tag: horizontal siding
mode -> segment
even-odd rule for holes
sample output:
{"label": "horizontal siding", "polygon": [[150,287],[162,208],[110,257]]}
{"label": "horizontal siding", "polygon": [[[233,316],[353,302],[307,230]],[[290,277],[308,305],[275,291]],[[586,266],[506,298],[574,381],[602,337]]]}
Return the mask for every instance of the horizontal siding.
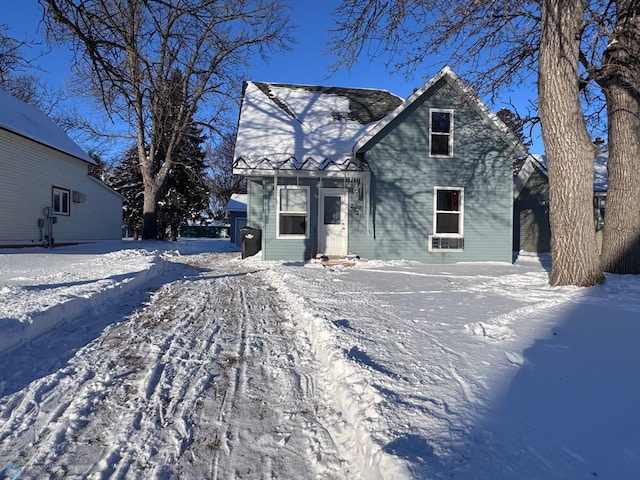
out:
{"label": "horizontal siding", "polygon": [[40,242],[40,232],[37,221],[44,207],[52,206],[52,185],[86,194],[86,201],[82,203],[70,203],[70,216],[58,216],[58,223],[53,226],[54,239],[57,243],[96,240],[120,239],[122,230],[122,201],[120,196],[97,180],[88,176],[88,164],[85,162],[0,129],[0,199],[3,209],[0,219],[0,243],[35,244]]}
{"label": "horizontal siding", "polygon": [[269,260],[305,261],[314,256],[317,249],[316,237],[317,233],[317,197],[318,179],[278,178],[278,185],[291,185],[310,186],[310,199],[309,238],[303,239],[276,239],[277,227],[276,229],[277,215],[276,192],[274,180],[270,178],[264,181],[263,199],[264,209],[266,216],[264,226],[266,235],[262,235],[264,239],[264,259]]}
{"label": "horizontal siding", "polygon": [[548,201],[549,195],[547,179],[539,171],[535,169],[514,204],[514,226],[513,243],[515,251],[538,252],[550,252],[551,234],[549,220]]}
{"label": "horizontal siding", "polygon": [[[372,170],[372,215],[369,223],[364,219],[351,223],[350,247],[362,257],[385,259],[408,259],[431,263],[483,261],[497,261],[510,262],[512,255],[512,182],[511,151],[502,138],[491,128],[473,105],[466,103],[456,90],[443,83],[436,85],[437,95],[404,112],[401,121],[364,156]],[[428,236],[433,233],[433,194],[435,186],[464,187],[464,252],[428,252]],[[454,158],[429,158],[429,108],[454,108]]]}
{"label": "horizontal siding", "polygon": [[247,226],[254,228],[262,228],[263,224],[262,217],[263,208],[262,204],[263,190],[262,183],[258,181],[249,179],[247,183],[247,191],[248,195],[247,200]]}
{"label": "horizontal siding", "polygon": [[[433,87],[436,94],[423,103],[415,102],[364,156],[371,170],[371,180],[368,186],[369,195],[360,195],[363,201],[370,199],[370,207],[357,214],[349,208],[349,230],[348,249],[362,258],[379,259],[405,259],[431,263],[486,261],[512,262],[512,224],[513,206],[512,147],[488,124],[486,118],[457,90],[442,82]],[[249,225],[263,230],[263,259],[303,261],[317,254],[318,188],[343,188],[348,185],[346,179],[289,177],[276,179],[278,184],[310,185],[311,205],[309,239],[276,239],[277,210],[274,178],[269,176],[249,183]],[[464,252],[428,252],[428,236],[433,233],[433,202],[435,186],[464,187]],[[429,109],[433,108],[454,108],[454,158],[429,158]],[[349,188],[350,201],[354,200],[353,189]]]}

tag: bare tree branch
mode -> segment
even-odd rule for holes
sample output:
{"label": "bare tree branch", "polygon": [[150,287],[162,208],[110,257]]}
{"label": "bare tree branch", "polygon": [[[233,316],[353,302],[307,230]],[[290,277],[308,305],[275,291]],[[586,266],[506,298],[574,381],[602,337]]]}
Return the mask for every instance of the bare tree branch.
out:
{"label": "bare tree branch", "polygon": [[[239,83],[238,75],[254,51],[264,56],[273,51],[287,48],[291,42],[289,22],[285,0],[91,0],[80,2],[72,0],[39,0],[48,7],[47,23],[50,37],[58,41],[71,41],[74,49],[74,69],[77,75],[85,75],[90,91],[99,98],[109,115],[129,123],[134,129],[137,140],[139,161],[145,187],[145,223],[143,238],[155,238],[157,195],[171,170],[174,149],[197,111],[221,112]],[[176,71],[181,75],[180,97],[174,104],[172,128],[162,122],[163,106],[170,80]],[[159,164],[156,155],[161,141],[166,154]]]}

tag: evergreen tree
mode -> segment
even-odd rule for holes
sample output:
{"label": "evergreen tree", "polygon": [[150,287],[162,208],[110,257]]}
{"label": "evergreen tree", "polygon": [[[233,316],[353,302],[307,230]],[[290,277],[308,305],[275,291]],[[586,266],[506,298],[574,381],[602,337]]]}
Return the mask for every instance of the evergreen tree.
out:
{"label": "evergreen tree", "polygon": [[203,221],[205,212],[209,217],[209,190],[207,186],[205,154],[201,146],[204,141],[201,130],[191,123],[182,140],[177,146],[175,152],[175,160],[170,169],[167,182],[162,191],[159,201],[159,234],[165,238],[170,237],[172,241],[176,240],[181,226],[188,221]]}
{"label": "evergreen tree", "polygon": [[[201,145],[204,141],[200,130],[193,124],[188,129],[189,133],[177,147],[176,160],[172,166],[167,181],[159,197],[158,220],[158,238],[176,240],[181,226],[190,221],[201,221],[209,205],[209,192],[207,185],[206,165],[204,161],[205,155]],[[125,153],[121,162],[115,166],[109,180],[110,185],[125,197],[123,204],[123,221],[136,236],[143,222],[144,186],[138,163],[137,147],[133,146]]]}
{"label": "evergreen tree", "polygon": [[531,147],[532,141],[524,133],[524,127],[527,123],[531,122],[531,118],[523,118],[518,112],[514,112],[507,108],[501,108],[496,114],[497,117],[505,123],[505,124],[524,146],[527,148]]}
{"label": "evergreen tree", "polygon": [[137,147],[133,146],[126,151],[122,160],[113,169],[107,183],[115,190],[124,196],[123,207],[123,222],[135,236],[136,240],[139,233],[143,218],[143,202],[144,188],[137,158]]}

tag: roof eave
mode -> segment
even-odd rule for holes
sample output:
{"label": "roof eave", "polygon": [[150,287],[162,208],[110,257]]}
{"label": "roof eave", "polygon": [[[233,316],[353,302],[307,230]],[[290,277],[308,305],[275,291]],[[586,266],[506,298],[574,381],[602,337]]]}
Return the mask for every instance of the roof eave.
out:
{"label": "roof eave", "polygon": [[366,146],[406,109],[408,108],[421,97],[439,80],[444,76],[448,75],[455,79],[459,77],[447,66],[445,66],[433,77],[420,88],[416,90],[394,110],[381,120],[356,143],[353,150],[354,155],[362,151],[366,151]]}

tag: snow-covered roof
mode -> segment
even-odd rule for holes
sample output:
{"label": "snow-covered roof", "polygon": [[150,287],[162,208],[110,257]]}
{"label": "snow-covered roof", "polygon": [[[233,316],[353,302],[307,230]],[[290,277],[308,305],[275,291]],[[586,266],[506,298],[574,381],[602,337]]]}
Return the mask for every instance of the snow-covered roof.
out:
{"label": "snow-covered roof", "polygon": [[464,84],[450,67],[445,66],[438,73],[415,92],[394,110],[367,132],[355,145],[354,152],[362,151],[379,134],[390,124],[404,111],[429,91],[431,87],[443,78],[447,77],[471,99],[475,101],[476,106],[485,118],[503,137],[508,144],[512,144],[517,151],[516,154],[526,155],[526,148],[520,143],[503,121],[499,119],[469,87]]}
{"label": "snow-covered roof", "polygon": [[595,159],[594,166],[594,191],[598,191],[603,192],[607,190],[608,186],[608,172],[607,168],[608,156],[608,145],[601,145],[599,148],[599,152]]}
{"label": "snow-covered roof", "polygon": [[226,205],[226,210],[232,212],[243,212],[247,210],[247,200],[248,194],[232,194],[231,198]]}
{"label": "snow-covered roof", "polygon": [[245,82],[234,156],[234,173],[249,174],[256,171],[292,170],[297,171],[339,171],[362,170],[362,166],[351,157],[353,146],[370,128],[401,104],[402,99],[384,90],[281,84],[257,82]]}
{"label": "snow-covered roof", "polygon": [[[539,170],[546,178],[548,174],[546,155],[528,155],[521,169],[514,178],[514,198],[517,198],[529,179],[535,169]],[[594,161],[594,185],[593,187],[595,192],[606,192],[608,187],[608,173],[607,169],[608,155],[608,149],[607,145],[600,145],[599,149]]]}
{"label": "snow-covered roof", "polygon": [[49,117],[37,108],[21,101],[9,94],[0,90],[0,128],[22,136],[90,163],[95,164],[89,155],[81,148]]}
{"label": "snow-covered roof", "polygon": [[528,155],[517,174],[514,177],[514,199],[518,198],[524,187],[533,173],[537,170],[546,178],[548,177],[548,173],[546,165],[546,158],[544,161],[541,155]]}

